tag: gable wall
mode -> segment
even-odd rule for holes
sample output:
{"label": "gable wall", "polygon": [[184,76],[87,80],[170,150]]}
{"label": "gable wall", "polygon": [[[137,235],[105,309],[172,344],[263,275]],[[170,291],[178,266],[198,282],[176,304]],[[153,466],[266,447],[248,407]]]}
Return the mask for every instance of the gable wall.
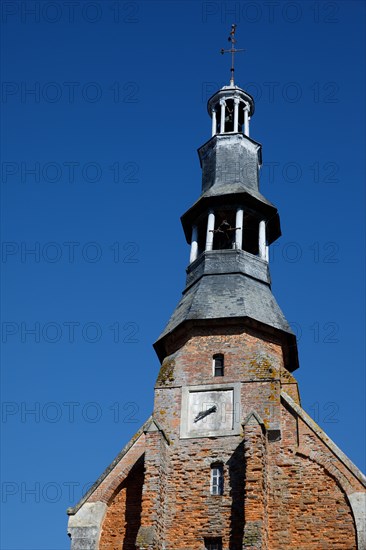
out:
{"label": "gable wall", "polygon": [[[302,420],[292,413],[285,406],[281,408],[282,416],[282,440],[269,446],[269,472],[268,515],[269,549],[274,550],[281,550],[285,547],[300,550],[317,550],[321,549],[352,550],[357,548],[357,542],[355,524],[351,507],[346,492],[363,489],[354,477]],[[308,452],[318,456],[318,462],[303,454],[306,444]],[[331,464],[343,477],[336,478],[329,467]]]}
{"label": "gable wall", "polygon": [[144,464],[141,458],[136,465],[130,472],[126,479],[117,490],[111,499],[108,505],[106,514],[104,518],[99,546],[100,550],[136,550],[135,542],[138,530],[140,526],[141,518],[141,497],[144,478]]}

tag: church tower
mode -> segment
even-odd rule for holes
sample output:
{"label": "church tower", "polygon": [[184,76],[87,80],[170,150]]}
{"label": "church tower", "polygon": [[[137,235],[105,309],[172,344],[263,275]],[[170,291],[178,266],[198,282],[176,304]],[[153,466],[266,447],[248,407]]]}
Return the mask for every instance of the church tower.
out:
{"label": "church tower", "polygon": [[[202,189],[199,198],[181,218],[185,236],[191,250],[183,296],[154,346],[161,364],[155,387],[154,411],[151,416],[78,504],[68,511],[72,550],[282,550],[286,549],[307,550],[366,550],[365,514],[366,502],[366,478],[301,408],[297,383],[292,373],[298,368],[297,341],[272,293],[269,266],[269,247],[281,234],[279,215],[276,208],[260,192],[261,145],[250,136],[250,122],[255,110],[253,97],[235,84],[233,65],[230,84],[217,91],[208,101],[208,113],[211,120],[211,138],[198,150],[202,171]],[[236,54],[234,25],[231,34],[231,55]]]}

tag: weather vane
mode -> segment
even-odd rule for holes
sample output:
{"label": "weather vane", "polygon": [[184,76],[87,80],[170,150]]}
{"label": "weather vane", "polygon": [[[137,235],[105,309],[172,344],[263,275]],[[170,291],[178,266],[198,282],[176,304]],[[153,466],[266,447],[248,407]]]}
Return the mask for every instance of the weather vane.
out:
{"label": "weather vane", "polygon": [[231,72],[230,85],[234,87],[234,67],[235,53],[246,51],[243,49],[237,49],[235,48],[236,40],[235,38],[236,24],[232,24],[231,29],[230,36],[228,37],[228,41],[231,42],[231,49],[227,50],[223,49],[221,49],[221,54],[227,53],[231,53],[232,58],[231,67]]}

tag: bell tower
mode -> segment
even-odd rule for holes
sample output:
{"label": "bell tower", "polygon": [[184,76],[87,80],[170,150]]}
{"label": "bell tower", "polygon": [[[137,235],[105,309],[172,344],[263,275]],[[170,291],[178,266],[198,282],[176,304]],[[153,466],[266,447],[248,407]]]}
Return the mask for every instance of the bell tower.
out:
{"label": "bell tower", "polygon": [[298,367],[297,348],[296,340],[271,291],[271,282],[269,268],[269,246],[281,235],[280,220],[276,207],[261,194],[259,188],[259,178],[262,161],[262,151],[261,144],[249,137],[249,125],[255,109],[254,100],[248,93],[234,84],[233,69],[230,85],[223,87],[208,100],[207,109],[212,121],[211,138],[198,149],[202,172],[202,189],[199,198],[181,219],[186,239],[191,248],[185,288],[182,298],[165,329],[154,346],[161,360],[174,351],[178,341],[175,336],[183,327],[223,323],[232,325],[236,323],[253,327],[264,333],[273,335],[282,345],[286,370],[293,371]]}
{"label": "bell tower", "polygon": [[323,547],[338,550],[366,550],[365,514],[366,502],[366,478],[302,409],[296,380],[292,373],[299,367],[296,339],[272,293],[269,266],[269,247],[282,234],[277,208],[260,193],[261,144],[249,136],[250,121],[254,113],[254,99],[234,82],[235,32],[234,25],[230,34],[232,62],[230,84],[221,88],[208,100],[208,113],[211,119],[211,138],[198,149],[202,172],[202,193],[181,219],[190,254],[182,297],[154,346],[161,364],[154,390],[154,412],[79,503],[68,511],[72,550],[284,550],[318,550]]}

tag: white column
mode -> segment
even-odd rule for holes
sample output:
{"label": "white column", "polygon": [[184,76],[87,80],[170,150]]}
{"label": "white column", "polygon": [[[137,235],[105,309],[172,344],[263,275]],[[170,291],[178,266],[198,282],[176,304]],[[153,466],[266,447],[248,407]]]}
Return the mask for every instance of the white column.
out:
{"label": "white column", "polygon": [[224,133],[225,131],[225,110],[226,104],[225,99],[220,99],[221,112],[220,123],[220,133]]}
{"label": "white column", "polygon": [[259,254],[260,258],[266,260],[266,225],[264,220],[261,220],[259,224]]}
{"label": "white column", "polygon": [[238,123],[239,105],[239,99],[238,97],[234,97],[234,126],[233,130],[234,132],[238,132]]}
{"label": "white column", "polygon": [[248,136],[249,138],[249,108],[247,104],[245,104],[244,111],[244,135]]}
{"label": "white column", "polygon": [[270,246],[266,245],[266,258],[265,258],[268,264],[269,260],[269,247]]}
{"label": "white column", "polygon": [[191,263],[196,260],[196,259],[198,255],[198,245],[197,230],[197,226],[194,225],[192,228],[191,250],[190,253],[190,263]]}
{"label": "white column", "polygon": [[206,251],[212,250],[213,246],[213,240],[214,234],[213,232],[215,224],[215,216],[212,210],[209,212],[208,219],[207,228],[206,241],[206,245],[205,247]]}
{"label": "white column", "polygon": [[235,245],[234,245],[236,249],[242,249],[243,229],[243,209],[239,208],[236,213],[236,222],[235,228],[236,226],[235,235]]}
{"label": "white column", "polygon": [[216,117],[216,110],[214,109],[212,109],[212,135],[213,137],[216,133],[217,124]]}

